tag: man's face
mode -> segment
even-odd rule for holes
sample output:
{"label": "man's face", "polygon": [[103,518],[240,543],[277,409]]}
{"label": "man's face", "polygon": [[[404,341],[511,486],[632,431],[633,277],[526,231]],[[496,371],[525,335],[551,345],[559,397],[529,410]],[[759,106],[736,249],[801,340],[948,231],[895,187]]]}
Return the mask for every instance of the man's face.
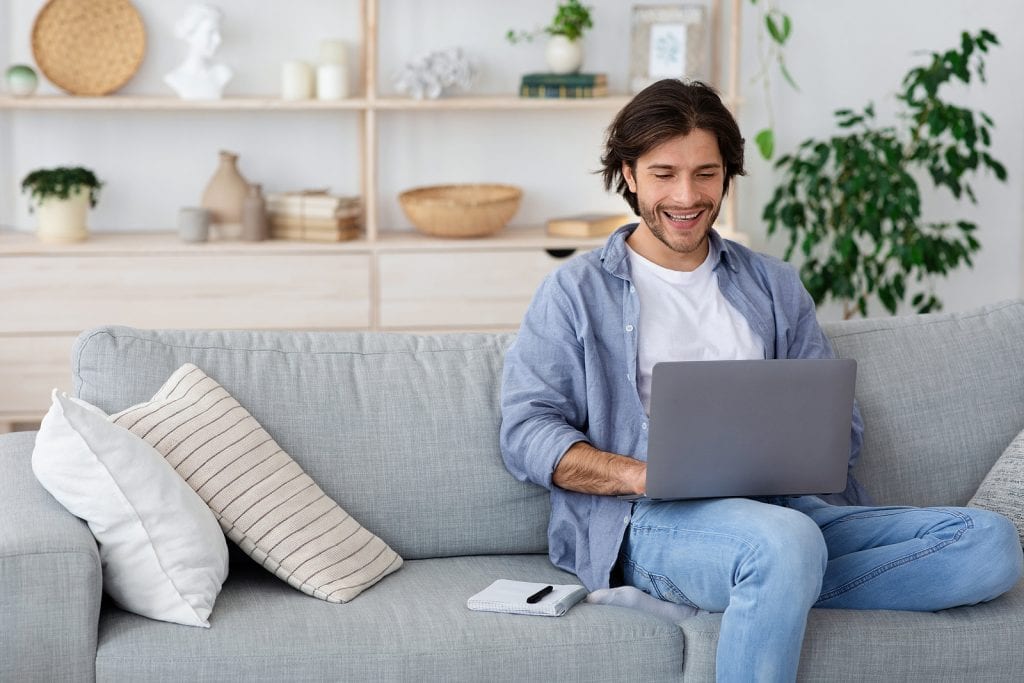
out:
{"label": "man's face", "polygon": [[641,223],[628,240],[629,245],[642,256],[664,267],[676,270],[691,271],[704,262],[708,252],[708,233],[720,212],[724,185],[724,163],[715,136],[705,129],[694,129],[691,133],[673,138],[652,149],[637,160],[634,170],[624,163],[622,171],[630,190],[637,194]]}

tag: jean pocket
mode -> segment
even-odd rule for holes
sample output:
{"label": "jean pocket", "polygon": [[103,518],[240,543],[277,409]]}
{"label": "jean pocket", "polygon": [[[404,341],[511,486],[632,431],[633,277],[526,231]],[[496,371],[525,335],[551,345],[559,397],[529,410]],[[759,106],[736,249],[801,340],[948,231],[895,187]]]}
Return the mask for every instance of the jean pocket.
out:
{"label": "jean pocket", "polygon": [[622,566],[624,580],[626,584],[631,585],[654,597],[664,601],[700,609],[700,606],[691,601],[685,594],[673,581],[666,576],[649,572],[631,560],[627,557],[623,557]]}

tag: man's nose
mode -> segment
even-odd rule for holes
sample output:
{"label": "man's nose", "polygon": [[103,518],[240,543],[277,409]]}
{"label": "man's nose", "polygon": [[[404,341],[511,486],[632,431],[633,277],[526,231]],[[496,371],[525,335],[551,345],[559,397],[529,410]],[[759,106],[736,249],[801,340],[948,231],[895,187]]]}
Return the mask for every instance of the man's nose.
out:
{"label": "man's nose", "polygon": [[672,198],[673,201],[685,207],[690,207],[698,203],[700,198],[700,193],[694,180],[690,178],[683,177],[678,180],[673,189]]}

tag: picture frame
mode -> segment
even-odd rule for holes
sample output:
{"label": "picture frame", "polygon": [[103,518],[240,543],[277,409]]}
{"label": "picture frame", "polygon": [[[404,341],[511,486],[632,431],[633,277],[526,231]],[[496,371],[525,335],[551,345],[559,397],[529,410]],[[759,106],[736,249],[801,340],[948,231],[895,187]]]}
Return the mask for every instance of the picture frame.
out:
{"label": "picture frame", "polygon": [[697,4],[680,4],[676,5],[635,5],[632,9],[631,71],[630,82],[631,92],[636,93],[659,79],[670,78],[707,81],[709,77],[709,32],[707,7]]}

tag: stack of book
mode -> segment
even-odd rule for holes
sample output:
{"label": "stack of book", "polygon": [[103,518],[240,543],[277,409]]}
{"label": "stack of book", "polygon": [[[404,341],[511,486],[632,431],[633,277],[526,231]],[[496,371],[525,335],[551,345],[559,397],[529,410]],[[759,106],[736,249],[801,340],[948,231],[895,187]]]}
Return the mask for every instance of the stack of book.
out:
{"label": "stack of book", "polygon": [[359,235],[362,211],[360,197],[345,197],[332,195],[321,189],[280,193],[270,193],[267,198],[267,209],[270,238],[321,241],[341,241],[353,239]]}
{"label": "stack of book", "polygon": [[523,97],[550,98],[581,98],[608,96],[607,77],[605,73],[574,73],[568,74],[534,73],[522,75],[519,95]]}
{"label": "stack of book", "polygon": [[547,223],[547,233],[553,236],[582,238],[607,236],[620,227],[632,222],[636,222],[636,218],[626,214],[591,213],[593,214],[582,214],[550,219]]}

